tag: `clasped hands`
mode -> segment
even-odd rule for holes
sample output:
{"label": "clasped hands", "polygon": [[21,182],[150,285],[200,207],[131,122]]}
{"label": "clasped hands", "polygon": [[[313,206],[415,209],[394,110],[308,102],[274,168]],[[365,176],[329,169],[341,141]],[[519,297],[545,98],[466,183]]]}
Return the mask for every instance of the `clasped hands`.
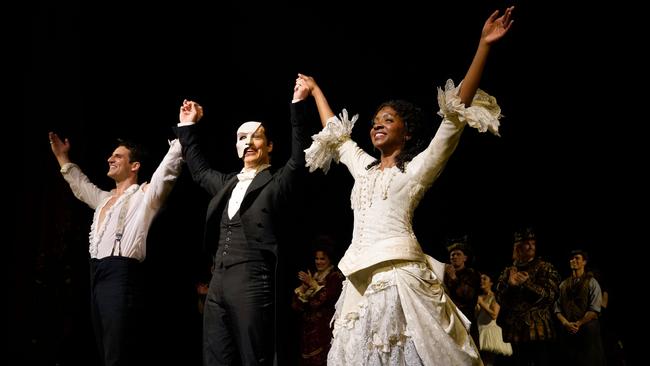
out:
{"label": "clasped hands", "polygon": [[302,283],[304,288],[317,287],[318,285],[317,281],[314,279],[310,271],[308,269],[307,272],[301,271],[298,272],[298,277],[299,279]]}
{"label": "clasped hands", "polygon": [[518,271],[516,268],[512,267],[509,272],[508,283],[509,285],[518,286],[522,284],[528,280],[529,276],[528,272],[524,271]]}

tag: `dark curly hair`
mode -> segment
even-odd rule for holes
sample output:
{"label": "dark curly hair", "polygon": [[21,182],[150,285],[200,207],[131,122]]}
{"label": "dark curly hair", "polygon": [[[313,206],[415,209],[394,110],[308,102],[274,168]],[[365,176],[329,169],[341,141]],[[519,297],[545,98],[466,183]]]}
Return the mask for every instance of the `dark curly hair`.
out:
{"label": "dark curly hair", "polygon": [[339,249],[336,240],[332,237],[326,234],[321,234],[312,239],[310,246],[311,250],[311,254],[315,255],[317,251],[321,251],[325,253],[328,257],[333,265],[336,265],[340,259]]}
{"label": "dark curly hair", "polygon": [[[373,117],[384,107],[388,107],[392,108],[404,123],[406,129],[406,133],[410,135],[410,139],[406,140],[402,149],[396,158],[396,164],[400,171],[404,172],[405,164],[409,162],[418,154],[425,149],[429,143],[431,138],[429,132],[425,123],[423,113],[421,109],[412,103],[404,100],[390,100],[381,104],[376,110]],[[379,158],[368,165],[366,168],[368,170],[380,163]]]}

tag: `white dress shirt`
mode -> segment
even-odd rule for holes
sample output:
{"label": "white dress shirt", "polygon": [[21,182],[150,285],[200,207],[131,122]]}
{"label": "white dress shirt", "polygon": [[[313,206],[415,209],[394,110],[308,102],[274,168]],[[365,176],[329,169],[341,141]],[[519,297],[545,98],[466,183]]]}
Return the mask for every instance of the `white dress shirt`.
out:
{"label": "white dress shirt", "polygon": [[237,176],[239,181],[234,188],[231,194],[228,205],[228,217],[231,219],[239,209],[246,192],[252,181],[257,174],[271,165],[267,164],[263,164],[255,168],[244,168]]}
{"label": "white dress shirt", "polygon": [[129,204],[124,222],[123,235],[120,246],[121,256],[133,258],[143,262],[146,255],[146,238],[153,218],[171,190],[176,179],[180,173],[182,165],[181,146],[177,139],[170,143],[170,149],[152,176],[151,180],[145,192],[142,185],[134,184],[129,187],[105,213],[103,221],[99,223],[100,212],[112,197],[112,192],[102,190],[92,183],[76,164],[68,163],[62,166],[61,171],[64,178],[69,184],[74,195],[90,207],[95,210],[89,238],[90,242],[89,249],[91,258],[99,259],[118,254],[117,250],[113,251],[120,212],[128,197]]}

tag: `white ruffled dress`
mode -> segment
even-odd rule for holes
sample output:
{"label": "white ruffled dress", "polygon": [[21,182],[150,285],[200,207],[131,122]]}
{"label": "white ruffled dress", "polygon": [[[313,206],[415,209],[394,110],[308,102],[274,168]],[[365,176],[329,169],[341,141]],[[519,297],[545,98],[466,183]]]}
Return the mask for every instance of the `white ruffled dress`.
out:
{"label": "white ruffled dress", "polygon": [[[511,344],[503,341],[502,330],[501,328],[496,322],[484,309],[477,305],[478,310],[477,320],[479,332],[479,346],[480,350],[502,355],[509,356],[513,353]],[[487,300],[488,306],[490,306],[495,300],[495,296],[491,295]]]}
{"label": "white ruffled dress", "polygon": [[429,146],[406,165],[404,173],[396,167],[380,170],[377,166],[365,168],[376,159],[359,148],[349,137],[358,115],[349,120],[345,109],[339,117],[332,117],[321,132],[313,136],[313,143],[305,152],[310,171],[320,168],[327,172],[332,160],[345,163],[355,181],[351,195],[354,223],[352,242],[338,266],[346,276],[342,293],[336,305],[332,346],[328,356],[328,365],[481,365],[478,349],[468,334],[469,322],[444,292],[443,285],[444,265],[423,253],[412,228],[413,212],[424,194],[438,176],[457,145],[463,128],[467,124],[483,132],[490,131],[498,136],[500,109],[494,98],[478,90],[471,107],[465,108],[460,101],[457,88],[450,79],[443,90],[438,89],[438,100],[443,121]]}

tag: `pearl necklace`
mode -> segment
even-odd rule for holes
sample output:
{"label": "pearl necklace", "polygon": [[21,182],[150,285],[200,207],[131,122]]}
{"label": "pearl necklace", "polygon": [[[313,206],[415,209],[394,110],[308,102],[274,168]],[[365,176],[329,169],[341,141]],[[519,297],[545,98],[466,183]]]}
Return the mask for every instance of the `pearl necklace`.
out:
{"label": "pearl necklace", "polygon": [[[387,168],[380,170],[378,166],[372,168],[375,169],[374,176],[372,183],[371,188],[368,193],[370,194],[370,205],[372,205],[372,200],[377,184],[378,179],[379,181],[380,197],[385,201],[388,197],[388,192],[393,179],[396,175],[396,171],[395,167]],[[385,179],[385,174],[386,169],[390,170],[390,174],[388,178],[389,179]]]}

